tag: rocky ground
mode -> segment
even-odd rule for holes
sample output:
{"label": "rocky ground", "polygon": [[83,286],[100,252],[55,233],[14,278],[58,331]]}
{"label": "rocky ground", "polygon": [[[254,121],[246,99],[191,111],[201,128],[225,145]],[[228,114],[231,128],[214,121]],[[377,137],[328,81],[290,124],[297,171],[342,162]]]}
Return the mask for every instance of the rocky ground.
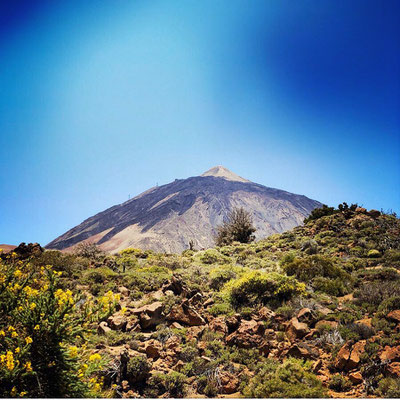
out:
{"label": "rocky ground", "polygon": [[82,295],[83,299],[110,291],[120,294],[120,300],[114,312],[99,323],[87,337],[85,345],[98,351],[108,360],[108,367],[103,370],[104,389],[120,397],[400,397],[400,222],[395,216],[372,210],[345,207],[340,210],[323,211],[327,215],[313,215],[303,227],[247,245],[239,244],[203,251],[187,251],[179,255],[160,254],[134,249],[110,257],[87,247],[82,254],[66,255],[54,250],[35,255],[36,262],[52,264],[63,272],[63,285]]}

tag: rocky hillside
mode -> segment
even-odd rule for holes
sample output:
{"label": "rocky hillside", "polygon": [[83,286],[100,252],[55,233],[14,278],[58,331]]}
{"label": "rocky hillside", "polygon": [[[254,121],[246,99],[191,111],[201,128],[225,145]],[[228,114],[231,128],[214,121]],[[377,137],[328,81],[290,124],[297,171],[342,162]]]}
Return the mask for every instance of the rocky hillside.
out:
{"label": "rocky hillside", "polygon": [[104,251],[115,252],[131,247],[174,253],[189,248],[189,242],[193,241],[195,248],[200,249],[212,247],[214,243],[213,237],[217,226],[221,224],[233,207],[242,207],[251,212],[257,231],[257,239],[263,238],[271,234],[283,232],[301,224],[304,218],[315,208],[322,204],[306,197],[267,187],[249,181],[220,166],[211,169],[200,176],[177,180],[164,186],[155,187],[124,203],[112,207],[88,219],[51,242],[45,247],[53,249],[68,249],[81,242],[97,243]]}
{"label": "rocky hillside", "polygon": [[[25,246],[15,249],[14,260],[29,259],[29,250],[36,255],[30,257],[30,270],[49,264],[62,273],[57,282],[63,292],[80,293],[83,300],[76,299],[76,304],[107,304],[114,298],[114,305],[105,307],[106,312],[90,320],[87,333],[73,342],[77,361],[98,358],[103,362],[100,370],[94,371],[84,379],[95,379],[97,396],[144,397],[400,397],[400,220],[393,215],[384,215],[377,211],[341,205],[339,211],[326,207],[312,212],[305,225],[251,244],[237,244],[201,251],[186,250],[181,254],[169,255],[136,249],[127,249],[115,255],[106,255],[94,247],[81,248],[79,254],[64,254],[58,251],[43,251],[37,246]],[[8,263],[10,255],[3,255],[3,262]],[[34,371],[36,360],[31,360]]]}

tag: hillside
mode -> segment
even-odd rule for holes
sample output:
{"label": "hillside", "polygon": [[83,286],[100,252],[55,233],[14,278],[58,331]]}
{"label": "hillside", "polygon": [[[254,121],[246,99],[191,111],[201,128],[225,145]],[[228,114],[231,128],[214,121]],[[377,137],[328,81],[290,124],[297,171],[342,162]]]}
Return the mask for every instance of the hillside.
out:
{"label": "hillside", "polygon": [[242,207],[251,212],[257,231],[257,240],[272,234],[286,231],[302,223],[303,219],[315,208],[322,204],[303,196],[253,183],[235,174],[222,166],[216,166],[200,176],[177,180],[171,183],[150,189],[129,201],[112,207],[90,218],[49,243],[46,247],[50,249],[69,249],[79,243],[85,242],[96,243],[105,251],[114,252],[133,247],[171,253],[182,251],[190,247],[188,243],[192,240],[196,249],[211,248],[214,244],[213,238],[217,227],[234,207]]}
{"label": "hillside", "polygon": [[[81,247],[79,254],[64,254],[58,251],[44,251],[37,245],[23,246],[10,255],[3,255],[1,274],[8,274],[9,287],[15,288],[13,279],[22,279],[38,270],[37,293],[29,297],[27,317],[17,319],[13,309],[1,310],[0,328],[11,341],[12,332],[6,328],[11,324],[21,339],[29,335],[39,352],[42,338],[47,338],[43,345],[50,354],[52,319],[46,313],[41,297],[52,298],[41,283],[46,270],[58,289],[56,309],[61,311],[73,297],[67,318],[69,327],[77,326],[86,311],[86,330],[81,338],[67,331],[54,342],[55,349],[61,341],[69,358],[80,372],[81,392],[71,390],[75,383],[58,384],[58,379],[53,379],[50,394],[57,395],[68,393],[72,396],[169,397],[400,397],[400,220],[395,216],[344,205],[338,210],[327,208],[314,211],[305,225],[251,244],[237,244],[201,251],[186,250],[181,254],[161,254],[149,250],[129,249],[114,255],[104,254],[92,246]],[[0,375],[0,387],[6,395],[13,385],[33,396],[42,395],[35,380],[31,381],[21,374],[10,384],[5,375]],[[29,354],[32,371],[44,371],[43,362],[27,347],[24,354]],[[25,301],[16,288],[10,291],[9,297]],[[63,275],[52,272],[44,265],[51,265]],[[23,364],[27,356],[14,354]],[[59,376],[70,376],[61,368]],[[37,377],[44,387],[45,378]]]}

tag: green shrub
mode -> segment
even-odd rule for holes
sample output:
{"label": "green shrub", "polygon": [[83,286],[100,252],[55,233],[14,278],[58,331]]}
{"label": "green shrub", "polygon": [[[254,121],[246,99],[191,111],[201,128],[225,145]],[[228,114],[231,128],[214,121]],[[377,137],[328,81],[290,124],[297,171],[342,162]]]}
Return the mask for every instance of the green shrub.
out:
{"label": "green shrub", "polygon": [[258,368],[255,375],[251,378],[249,382],[243,389],[243,393],[245,397],[262,398],[295,398],[293,397],[315,398],[326,397],[326,392],[322,385],[321,381],[310,371],[310,364],[301,360],[289,358],[281,364],[276,361],[268,359]]}
{"label": "green shrub", "polygon": [[230,262],[230,258],[222,254],[215,249],[211,249],[204,251],[200,256],[200,261],[205,264],[226,264]]}
{"label": "green shrub", "polygon": [[276,273],[263,273],[259,271],[251,271],[239,278],[231,281],[226,284],[223,290],[229,301],[236,307],[243,305],[250,305],[260,303],[267,303],[272,300],[282,301],[290,299],[292,296],[305,293],[305,286],[292,277],[290,277]]}
{"label": "green shrub", "polygon": [[[386,304],[385,301],[391,298],[400,297],[400,280],[383,282],[367,282],[362,284],[354,293],[356,300],[357,304],[364,305],[374,306],[376,308],[382,303]],[[392,299],[388,302],[391,303]]]}
{"label": "green shrub", "polygon": [[225,302],[223,303],[218,303],[214,304],[206,310],[210,313],[210,314],[214,316],[225,315],[229,315],[234,313],[234,309],[233,309],[231,304]]}
{"label": "green shrub", "polygon": [[345,283],[339,278],[335,279],[331,279],[323,277],[317,277],[312,280],[312,285],[315,290],[323,292],[333,296],[342,296],[349,292],[349,288],[346,288]]}
{"label": "green shrub", "polygon": [[151,365],[145,356],[137,356],[135,357],[131,357],[128,362],[127,367],[127,378],[130,383],[133,384],[140,382],[146,381],[149,375],[151,369]]}
{"label": "green shrub", "polygon": [[393,378],[383,378],[379,383],[376,391],[376,395],[388,398],[400,398],[400,380],[398,377],[397,379]]}
{"label": "green shrub", "polygon": [[307,282],[311,280],[315,277],[340,278],[343,280],[350,279],[350,275],[337,265],[334,259],[320,255],[312,255],[312,256],[300,258],[294,258],[293,261],[285,263],[283,266],[285,272],[289,275],[294,275],[298,279],[302,281]]}
{"label": "green shrub", "polygon": [[185,393],[185,388],[186,376],[178,372],[173,371],[168,374],[156,373],[152,375],[148,382],[148,386],[152,389],[151,396],[147,397],[158,397],[166,392],[170,398],[180,398],[184,397]]}
{"label": "green shrub", "polygon": [[387,268],[380,268],[368,269],[358,270],[355,275],[358,279],[362,280],[375,281],[379,280],[384,281],[389,281],[400,280],[400,275],[395,268],[385,267]]}
{"label": "green shrub", "polygon": [[377,250],[375,249],[373,249],[368,251],[367,256],[369,258],[379,258],[381,257],[381,253]]}
{"label": "green shrub", "polygon": [[226,266],[222,266],[211,271],[210,272],[210,288],[214,290],[219,290],[225,283],[234,278],[236,278],[237,274],[234,271],[233,267],[228,265]]}
{"label": "green shrub", "polygon": [[329,388],[337,392],[346,392],[350,390],[352,385],[350,381],[339,374],[336,374],[331,377],[331,379],[329,383]]}

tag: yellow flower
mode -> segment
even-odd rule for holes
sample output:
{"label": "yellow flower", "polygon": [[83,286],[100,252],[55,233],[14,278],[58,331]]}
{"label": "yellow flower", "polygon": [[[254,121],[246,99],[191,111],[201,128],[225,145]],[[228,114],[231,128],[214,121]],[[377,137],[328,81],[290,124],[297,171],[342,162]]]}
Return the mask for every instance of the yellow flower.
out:
{"label": "yellow flower", "polygon": [[18,278],[22,276],[22,274],[21,270],[17,269],[14,273],[14,275],[17,279]]}
{"label": "yellow flower", "polygon": [[34,328],[34,330],[39,330],[40,328],[39,324],[38,326],[37,324]]}
{"label": "yellow flower", "polygon": [[26,344],[29,344],[33,342],[32,338],[31,337],[27,337],[25,338]]}
{"label": "yellow flower", "polygon": [[9,371],[13,370],[15,365],[14,362],[14,357],[12,352],[11,351],[7,351],[6,356],[6,366]]}
{"label": "yellow flower", "polygon": [[94,362],[100,361],[101,359],[101,355],[97,353],[90,355],[89,360],[89,361]]}
{"label": "yellow flower", "polygon": [[28,393],[25,391],[21,392],[20,393],[20,397],[23,397]]}
{"label": "yellow flower", "polygon": [[17,347],[15,350],[16,355],[17,354],[20,353],[20,347]]}
{"label": "yellow flower", "polygon": [[13,338],[18,337],[18,333],[15,331],[14,330],[11,334],[12,339]]}
{"label": "yellow flower", "polygon": [[78,348],[75,346],[70,346],[69,349],[69,355],[74,358],[78,356]]}
{"label": "yellow flower", "polygon": [[32,372],[32,369],[31,362],[29,361],[25,363],[24,368],[25,368],[27,372]]}
{"label": "yellow flower", "polygon": [[34,310],[36,307],[36,303],[32,302],[30,305],[30,310]]}
{"label": "yellow flower", "polygon": [[0,330],[0,336],[5,336],[5,334],[4,330]]}
{"label": "yellow flower", "polygon": [[23,306],[19,306],[18,309],[19,311],[23,311],[24,310]]}
{"label": "yellow flower", "polygon": [[10,325],[8,328],[8,331],[15,331],[15,328],[14,327]]}

